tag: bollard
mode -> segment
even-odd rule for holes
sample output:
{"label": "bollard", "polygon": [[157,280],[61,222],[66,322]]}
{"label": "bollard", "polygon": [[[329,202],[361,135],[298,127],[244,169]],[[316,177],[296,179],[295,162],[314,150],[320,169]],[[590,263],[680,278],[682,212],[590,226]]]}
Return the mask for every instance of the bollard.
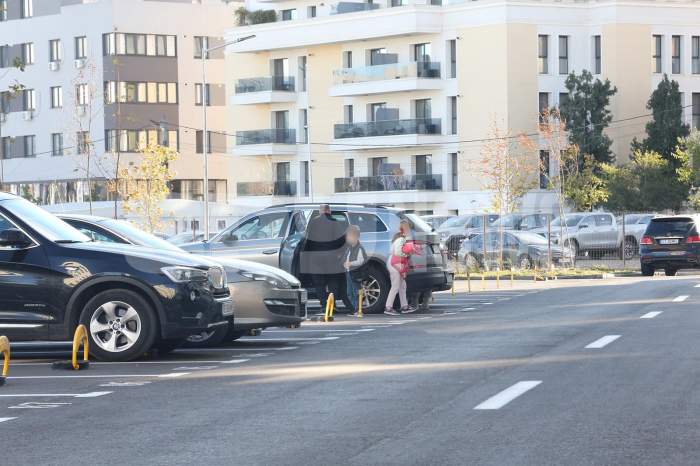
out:
{"label": "bollard", "polygon": [[486,290],[485,279],[485,272],[482,272],[482,287],[482,291],[484,291]]}
{"label": "bollard", "polygon": [[[80,323],[76,329],[74,334],[72,352],[72,359],[69,361],[55,361],[52,366],[54,369],[83,370],[89,368],[89,364],[88,337],[86,327]],[[78,361],[77,356],[81,343],[83,347],[83,361]]]}
{"label": "bollard", "polygon": [[[471,293],[471,287],[470,272],[468,268],[467,269],[467,275],[468,289],[468,293]],[[454,282],[453,285],[454,287]]]}
{"label": "bollard", "polygon": [[363,317],[363,313],[362,309],[363,305],[363,292],[361,288],[358,292],[358,304],[357,315],[358,319]]}
{"label": "bollard", "polygon": [[326,307],[325,312],[324,318],[324,322],[330,322],[334,320],[333,314],[334,312],[334,297],[333,293],[330,293],[327,299]]}
{"label": "bollard", "polygon": [[0,336],[0,352],[3,356],[4,360],[2,373],[0,376],[0,386],[3,386],[5,383],[9,373],[10,349],[10,342],[6,336]]}
{"label": "bollard", "polygon": [[496,271],[496,288],[499,289],[500,289],[500,266]]}
{"label": "bollard", "polygon": [[513,287],[514,283],[514,271],[512,266],[510,269],[510,282],[511,288]]}

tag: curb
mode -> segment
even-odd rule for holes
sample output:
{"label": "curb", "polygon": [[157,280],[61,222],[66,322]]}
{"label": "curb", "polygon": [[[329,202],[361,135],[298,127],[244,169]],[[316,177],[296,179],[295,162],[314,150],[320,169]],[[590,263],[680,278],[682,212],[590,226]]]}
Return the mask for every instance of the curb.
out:
{"label": "curb", "polygon": [[[580,279],[578,280],[589,279],[594,280],[607,279],[621,277],[633,277],[640,276],[640,272],[623,272],[621,273],[604,273],[588,275],[573,275],[575,274],[550,276],[548,275],[521,275],[512,277],[514,281],[536,281],[556,280],[560,279],[567,280]],[[454,281],[467,281],[467,276],[455,276]],[[509,281],[510,277],[509,274],[505,274],[500,277],[500,281]],[[482,278],[486,281],[495,281],[498,279],[493,276]],[[472,277],[471,281],[481,281],[482,277]]]}

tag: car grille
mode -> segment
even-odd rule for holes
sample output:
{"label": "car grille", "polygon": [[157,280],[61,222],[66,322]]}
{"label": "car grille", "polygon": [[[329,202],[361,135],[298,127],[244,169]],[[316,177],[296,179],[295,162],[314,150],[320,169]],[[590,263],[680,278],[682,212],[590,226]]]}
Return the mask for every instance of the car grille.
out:
{"label": "car grille", "polygon": [[293,299],[265,299],[264,302],[269,312],[280,315],[287,316],[297,316],[300,308],[298,300]]}

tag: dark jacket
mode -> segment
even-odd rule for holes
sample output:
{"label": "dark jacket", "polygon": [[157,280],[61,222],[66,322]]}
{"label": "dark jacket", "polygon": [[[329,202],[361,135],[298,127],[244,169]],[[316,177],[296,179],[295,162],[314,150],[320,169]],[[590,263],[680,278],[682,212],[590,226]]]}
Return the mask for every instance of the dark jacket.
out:
{"label": "dark jacket", "polygon": [[350,262],[357,262],[359,258],[362,264],[351,266],[350,273],[353,280],[359,281],[366,278],[366,272],[368,257],[364,248],[359,242],[354,246],[348,245],[347,243],[342,257],[343,259],[343,264],[346,260]]}
{"label": "dark jacket", "polygon": [[307,274],[338,274],[344,272],[341,255],[345,247],[345,234],[348,226],[348,222],[338,220],[329,215],[316,215],[309,222],[301,245],[300,262],[300,272]]}

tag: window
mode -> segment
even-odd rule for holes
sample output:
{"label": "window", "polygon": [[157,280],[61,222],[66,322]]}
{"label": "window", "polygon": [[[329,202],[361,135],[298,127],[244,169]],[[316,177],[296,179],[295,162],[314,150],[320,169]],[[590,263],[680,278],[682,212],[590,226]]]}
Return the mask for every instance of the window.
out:
{"label": "window", "polygon": [[307,92],[307,56],[302,56],[298,58],[298,68],[299,92]]}
{"label": "window", "polygon": [[539,74],[548,74],[548,35],[538,35],[538,70]]}
{"label": "window", "polygon": [[125,34],[125,55],[146,55],[146,34]]}
{"label": "window", "polygon": [[120,33],[108,33],[103,35],[103,55],[139,55],[176,57],[176,37],[171,35],[138,34]]}
{"label": "window", "polygon": [[692,74],[700,74],[700,36],[692,36]]}
{"label": "window", "polygon": [[49,41],[49,62],[60,62],[62,59],[62,52],[61,43],[60,39],[54,39]]}
{"label": "window", "polygon": [[23,110],[26,111],[32,110],[36,110],[36,94],[34,89],[25,89],[23,93]]}
{"label": "window", "polygon": [[81,106],[87,106],[90,102],[90,97],[88,84],[76,84],[76,105]]}
{"label": "window", "polygon": [[23,64],[26,65],[34,64],[34,43],[23,43],[21,50],[21,56]]}
{"label": "window", "polygon": [[449,60],[450,58],[449,78],[457,78],[457,57],[456,44],[456,40],[448,40]]}
{"label": "window", "polygon": [[565,75],[569,73],[569,36],[559,36],[559,74]]}
{"label": "window", "polygon": [[432,155],[416,155],[415,158],[415,175],[432,175]]}
{"label": "window", "polygon": [[33,135],[24,136],[24,157],[34,157],[36,154],[36,147],[35,149],[36,137]]}
{"label": "window", "polygon": [[264,239],[281,238],[283,234],[283,227],[287,224],[288,212],[280,212],[260,215],[251,218],[220,237],[219,241],[224,243],[232,241],[257,240]]}
{"label": "window", "polygon": [[370,104],[369,108],[370,112],[370,121],[374,122],[375,121],[381,121],[383,117],[382,112],[386,107],[386,103],[382,102],[383,103],[374,103]]}
{"label": "window", "polygon": [[457,134],[458,130],[457,125],[457,97],[452,95],[449,99],[450,106],[451,126],[450,125],[451,130],[451,134]]}
{"label": "window", "polygon": [[300,138],[299,142],[303,144],[308,143],[308,113],[307,109],[299,109],[299,125],[301,130],[300,133]]}
{"label": "window", "polygon": [[595,221],[597,226],[611,226],[613,225],[613,221],[612,216],[608,215],[596,215],[595,217]]}
{"label": "window", "polygon": [[51,135],[52,147],[52,156],[63,156],[63,133],[54,133]]}
{"label": "window", "polygon": [[377,215],[369,213],[349,212],[348,215],[348,219],[350,224],[358,226],[361,232],[366,232],[370,233],[377,232],[383,232],[387,231],[387,227]]}
{"label": "window", "polygon": [[414,101],[415,115],[416,120],[427,120],[431,119],[431,99],[418,99]]}
{"label": "window", "polygon": [[654,35],[653,38],[652,68],[654,73],[662,73],[662,35]]}
{"label": "window", "polygon": [[449,154],[450,158],[451,180],[451,191],[458,191],[459,186],[458,185],[458,154],[456,153]]}
{"label": "window", "polygon": [[310,6],[309,6],[307,10],[307,17],[312,18],[317,16],[317,7],[314,5]]}
{"label": "window", "polygon": [[[204,36],[194,36],[194,58],[202,58],[203,51],[205,51],[208,47],[208,37]],[[210,58],[207,51],[207,56],[204,58]]]}
{"label": "window", "polygon": [[75,59],[83,59],[87,58],[87,37],[83,36],[79,36],[74,38],[75,44]]}
{"label": "window", "polygon": [[343,54],[343,67],[346,68],[352,68],[353,64],[352,53],[352,51],[344,51]]}
{"label": "window", "polygon": [[602,57],[601,38],[600,34],[593,37],[593,66],[594,74],[601,74],[602,68]]}
{"label": "window", "polygon": [[386,48],[378,48],[369,50],[369,65],[372,66],[377,65],[381,65],[385,64],[384,55],[388,54],[386,53]]}
{"label": "window", "polygon": [[290,162],[279,162],[275,164],[276,180],[274,181],[289,181],[291,176],[291,166]]}
{"label": "window", "polygon": [[387,164],[387,157],[373,157],[369,159],[370,165],[370,176],[379,176],[384,174],[383,171],[384,165]]}
{"label": "window", "polygon": [[108,104],[113,104],[117,102],[124,103],[163,103],[174,104],[178,103],[178,96],[177,83],[134,82],[119,82],[109,81],[105,83],[105,102]]}
{"label": "window", "polygon": [[549,151],[545,150],[540,150],[539,157],[539,165],[540,167],[539,172],[539,185],[540,189],[547,189],[549,185],[550,167],[550,162]]}
{"label": "window", "polygon": [[347,124],[352,124],[354,121],[353,109],[353,105],[344,105],[344,123]]}
{"label": "window", "polygon": [[282,21],[286,21],[295,20],[296,18],[296,9],[286,9],[281,11],[281,19]]}
{"label": "window", "polygon": [[303,179],[303,184],[304,188],[303,193],[304,196],[308,196],[310,192],[309,171],[309,161],[301,161],[301,175]]}
{"label": "window", "polygon": [[21,6],[20,17],[23,18],[29,18],[33,16],[34,15],[33,6],[33,0],[21,0]]}
{"label": "window", "polygon": [[681,74],[681,36],[673,35],[672,38],[672,74]]}
{"label": "window", "polygon": [[79,154],[87,154],[89,150],[90,146],[90,141],[89,132],[85,131],[80,131],[76,133],[76,152]]}
{"label": "window", "polygon": [[0,0],[0,22],[5,21],[7,21],[7,0]]}
{"label": "window", "polygon": [[2,140],[2,158],[4,159],[8,159],[13,158],[14,155],[12,150],[13,146],[13,139],[15,138],[7,137],[2,137],[1,142]]}
{"label": "window", "polygon": [[[200,154],[204,153],[203,143],[204,145],[203,136],[203,131],[198,129],[195,133],[196,141],[196,153]],[[207,131],[207,153],[212,153],[211,135],[211,131]]]}
{"label": "window", "polygon": [[344,173],[346,178],[353,178],[355,175],[355,168],[354,159],[345,159],[344,162]]}
{"label": "window", "polygon": [[[202,83],[195,83],[195,105],[201,106],[204,99],[203,92],[203,88]],[[206,105],[209,106],[211,105],[210,96],[210,84],[206,84]]]}
{"label": "window", "polygon": [[693,128],[700,130],[700,93],[692,93],[692,122]]}
{"label": "window", "polygon": [[50,101],[51,108],[61,108],[63,105],[63,98],[62,87],[58,86],[50,87],[51,99],[51,103]]}
{"label": "window", "polygon": [[414,44],[413,47],[414,61],[421,62],[430,62],[431,48],[431,43],[421,43],[419,44]]}
{"label": "window", "polygon": [[540,92],[539,95],[538,112],[539,110],[539,120],[541,124],[546,123],[545,113],[549,110],[549,93],[544,92]]}
{"label": "window", "polygon": [[[155,129],[149,129],[147,130],[109,130],[105,131],[105,150],[114,152],[118,151],[125,152],[135,152],[149,145],[155,145],[161,143],[173,149],[177,150],[179,145],[178,136],[178,132],[174,130],[169,130],[164,135],[162,131]],[[165,139],[160,141],[158,139]]]}

